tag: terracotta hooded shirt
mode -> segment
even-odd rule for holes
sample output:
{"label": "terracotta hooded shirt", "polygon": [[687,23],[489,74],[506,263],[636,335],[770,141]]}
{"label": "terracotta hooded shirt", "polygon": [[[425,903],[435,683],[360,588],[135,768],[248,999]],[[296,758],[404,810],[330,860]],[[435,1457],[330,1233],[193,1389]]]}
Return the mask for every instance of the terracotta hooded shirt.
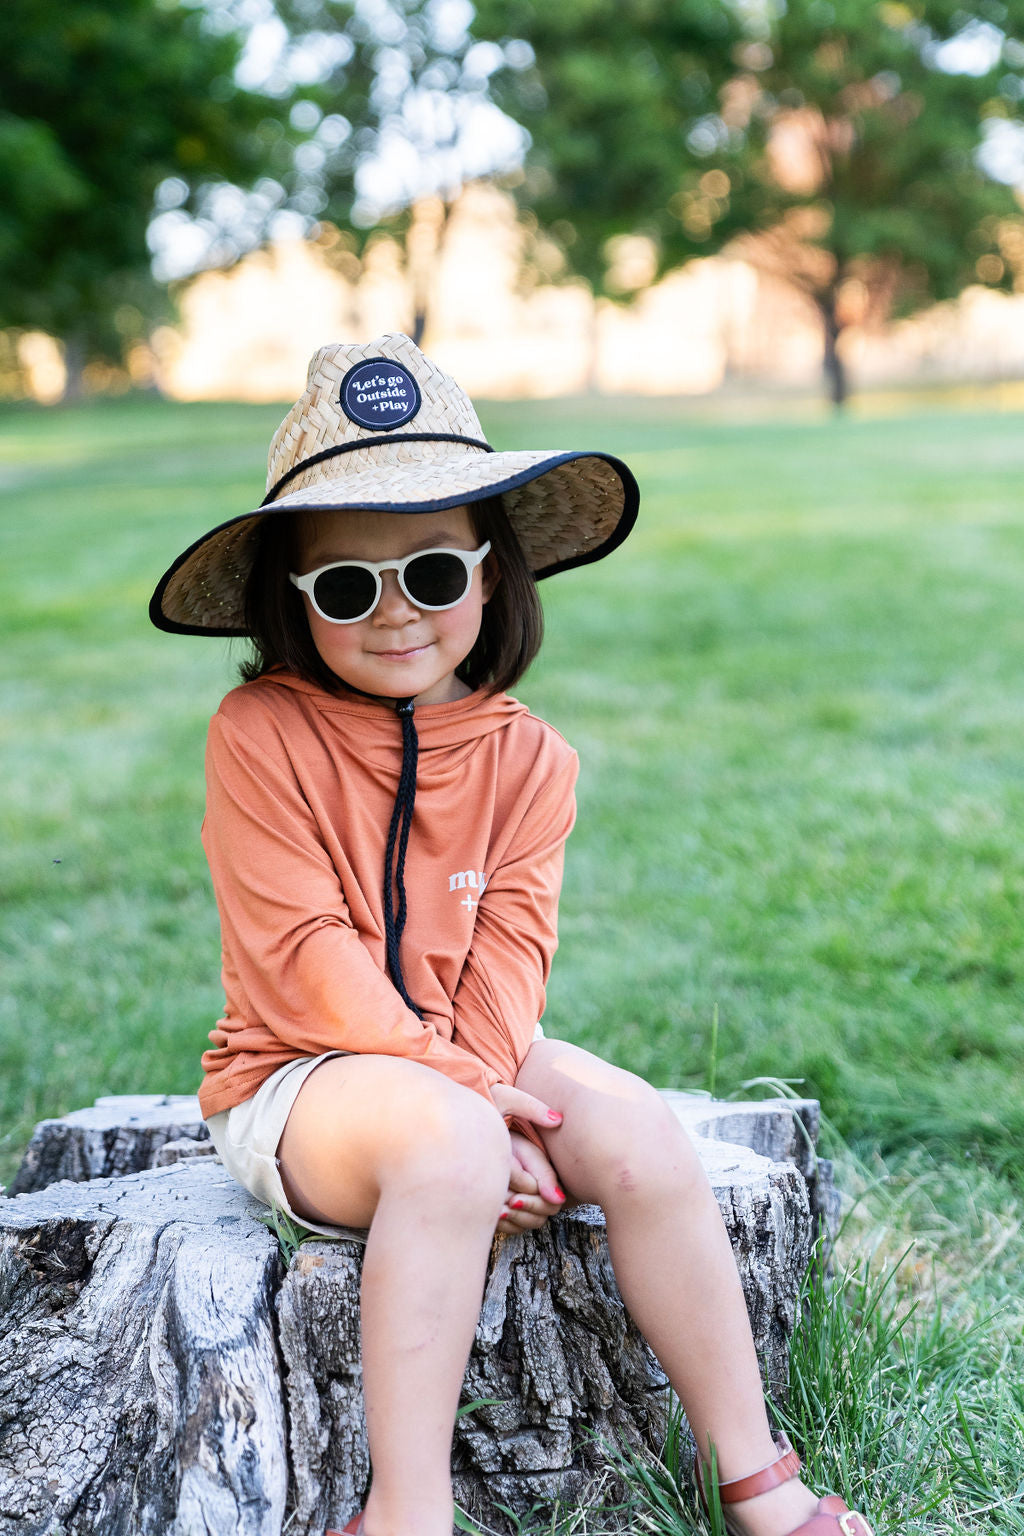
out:
{"label": "terracotta hooded shirt", "polygon": [[202,834],[221,919],[225,1010],[202,1057],[201,1110],[205,1118],[245,1101],[288,1060],[336,1049],[414,1058],[484,1095],[494,1082],[513,1083],[542,1014],[555,937],[564,845],[575,819],[576,754],[557,732],[508,695],[476,692],[456,702],[416,707],[414,718],[419,738],[417,790],[405,869],[408,915],[400,950],[406,989],[423,1014],[421,1021],[404,1003],[385,971],[383,881],[386,840],[402,759],[400,723],[392,709],[352,695],[335,697],[283,670],[229,692],[211,722],[207,745],[207,805]]}

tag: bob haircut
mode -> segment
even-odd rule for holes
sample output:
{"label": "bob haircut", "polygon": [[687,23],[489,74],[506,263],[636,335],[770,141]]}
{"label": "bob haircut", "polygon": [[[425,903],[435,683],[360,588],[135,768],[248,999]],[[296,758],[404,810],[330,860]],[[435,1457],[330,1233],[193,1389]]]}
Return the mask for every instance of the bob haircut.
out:
{"label": "bob haircut", "polygon": [[[483,606],[482,624],[473,648],[456,670],[456,675],[472,689],[485,688],[492,694],[512,688],[523,676],[539,650],[543,633],[543,614],[535,580],[498,496],[468,504],[471,523],[479,542],[489,541],[500,575],[490,598]],[[289,581],[288,572],[295,568],[297,523],[295,515],[265,517],[259,531],[256,555],[245,588],[245,619],[253,653],[240,664],[242,682],[254,681],[279,665],[333,694],[347,685],[326,666],[313,641],[300,592]]]}

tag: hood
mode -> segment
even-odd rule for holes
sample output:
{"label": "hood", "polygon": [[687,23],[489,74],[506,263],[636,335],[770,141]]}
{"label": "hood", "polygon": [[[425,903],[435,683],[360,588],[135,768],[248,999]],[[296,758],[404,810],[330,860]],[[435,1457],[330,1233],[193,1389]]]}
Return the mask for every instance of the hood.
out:
{"label": "hood", "polygon": [[[376,759],[381,752],[401,755],[402,735],[400,721],[395,710],[374,700],[347,691],[334,695],[282,668],[269,673],[247,687],[281,688],[304,696],[303,703],[334,722],[338,728],[358,738],[355,745],[360,755]],[[526,706],[505,692],[492,693],[480,688],[463,698],[449,703],[415,705],[414,718],[421,757],[432,752],[451,753],[509,725],[529,712]]]}

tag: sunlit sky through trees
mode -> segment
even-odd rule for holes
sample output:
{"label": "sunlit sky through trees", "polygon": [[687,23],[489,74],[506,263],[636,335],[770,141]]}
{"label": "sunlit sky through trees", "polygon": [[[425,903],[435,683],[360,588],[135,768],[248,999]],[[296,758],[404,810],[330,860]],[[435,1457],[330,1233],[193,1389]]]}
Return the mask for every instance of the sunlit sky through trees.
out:
{"label": "sunlit sky through trees", "polygon": [[[381,124],[373,148],[357,166],[353,221],[366,229],[423,196],[439,193],[451,199],[466,181],[515,170],[529,145],[524,131],[487,98],[487,79],[501,64],[524,65],[531,61],[527,44],[520,59],[493,43],[469,41],[474,10],[468,0],[435,0],[426,6],[433,44],[460,62],[456,89],[440,67],[413,88],[401,45],[404,21],[390,0],[356,0],[358,13],[380,38],[373,103]],[[249,193],[228,185],[211,188],[199,217],[182,210],[188,188],[172,177],[160,185],[148,236],[155,276],[162,281],[184,278],[207,267],[228,264],[269,237],[273,239],[299,238],[314,229],[323,200],[317,179],[329,152],[350,137],[354,125],[300,96],[292,109],[292,124],[310,137],[295,151],[299,184],[289,198],[280,183],[266,177]],[[343,32],[319,32],[293,41],[270,0],[241,0],[238,4],[207,0],[212,25],[243,25],[250,35],[235,76],[239,85],[277,97],[323,81],[353,55],[353,44]],[[974,18],[952,40],[924,47],[928,62],[949,73],[983,75],[993,68],[1005,47],[1004,35],[992,22]],[[985,121],[976,159],[988,175],[1006,184],[1024,187],[1024,125],[994,116]]]}

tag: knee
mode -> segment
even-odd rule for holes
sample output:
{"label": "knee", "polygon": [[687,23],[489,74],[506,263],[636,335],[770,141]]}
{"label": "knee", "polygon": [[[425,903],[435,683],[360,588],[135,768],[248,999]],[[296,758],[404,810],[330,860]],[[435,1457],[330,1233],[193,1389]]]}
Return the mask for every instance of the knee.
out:
{"label": "knee", "polygon": [[511,1146],[508,1131],[496,1108],[480,1095],[431,1072],[439,1083],[426,1083],[412,1113],[407,1116],[395,1143],[392,1170],[405,1186],[415,1184],[430,1192],[431,1201],[443,1200],[469,1210],[480,1204],[496,1214],[508,1187],[511,1164]]}
{"label": "knee", "polygon": [[707,1182],[693,1143],[660,1094],[640,1079],[632,1078],[633,1092],[611,1100],[594,1122],[588,1144],[581,1159],[593,1198],[605,1207],[619,1203],[663,1202],[699,1188]]}

